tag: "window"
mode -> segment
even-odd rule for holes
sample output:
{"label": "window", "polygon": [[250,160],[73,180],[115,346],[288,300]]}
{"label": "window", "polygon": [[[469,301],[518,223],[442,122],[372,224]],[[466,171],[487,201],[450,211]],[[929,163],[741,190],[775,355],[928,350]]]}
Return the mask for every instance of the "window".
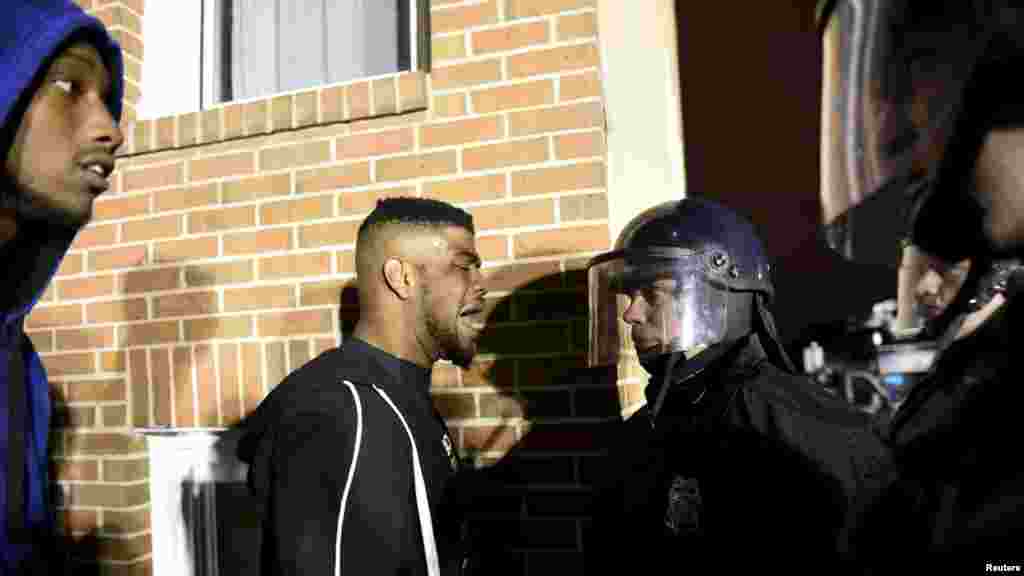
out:
{"label": "window", "polygon": [[247,100],[329,84],[421,68],[426,54],[425,9],[421,0],[147,0],[143,29],[144,54],[139,118],[150,118],[195,111],[225,102]]}

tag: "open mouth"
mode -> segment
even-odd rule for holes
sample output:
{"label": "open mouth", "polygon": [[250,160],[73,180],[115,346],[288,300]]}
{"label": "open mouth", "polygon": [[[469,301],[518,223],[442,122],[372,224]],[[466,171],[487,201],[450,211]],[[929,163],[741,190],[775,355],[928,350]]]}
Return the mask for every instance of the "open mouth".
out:
{"label": "open mouth", "polygon": [[460,311],[459,316],[465,325],[477,333],[482,332],[486,325],[484,315],[484,307],[481,305],[470,305]]}
{"label": "open mouth", "polygon": [[82,178],[90,192],[95,195],[101,194],[109,189],[110,183],[107,178],[89,169],[84,169]]}

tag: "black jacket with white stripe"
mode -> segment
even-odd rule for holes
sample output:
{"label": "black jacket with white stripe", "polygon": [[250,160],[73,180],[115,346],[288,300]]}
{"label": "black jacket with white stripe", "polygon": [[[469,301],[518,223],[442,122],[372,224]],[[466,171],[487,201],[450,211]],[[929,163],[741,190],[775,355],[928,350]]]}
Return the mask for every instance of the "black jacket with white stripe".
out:
{"label": "black jacket with white stripe", "polygon": [[261,575],[334,576],[338,574],[429,574],[417,506],[410,439],[395,409],[401,412],[416,442],[432,518],[442,574],[458,574],[467,554],[465,533],[454,491],[458,460],[443,421],[432,405],[430,394],[430,371],[353,338],[341,347],[327,351],[289,375],[244,422],[245,432],[238,448],[239,458],[249,464],[248,485],[261,504]]}

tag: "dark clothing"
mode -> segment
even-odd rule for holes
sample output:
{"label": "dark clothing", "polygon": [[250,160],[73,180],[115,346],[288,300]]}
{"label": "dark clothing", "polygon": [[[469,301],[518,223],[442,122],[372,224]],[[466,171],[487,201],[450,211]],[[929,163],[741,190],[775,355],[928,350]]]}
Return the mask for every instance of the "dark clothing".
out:
{"label": "dark clothing", "polygon": [[888,573],[894,569],[894,558],[918,570],[931,562],[947,571],[954,566],[981,573],[987,563],[1024,563],[1024,461],[1021,457],[1020,411],[1024,397],[1015,355],[1024,324],[1024,305],[1012,302],[1003,306],[975,333],[952,344],[940,358],[931,375],[917,385],[895,415],[880,414],[873,429],[892,451],[894,463],[877,486],[861,494],[849,523],[848,543],[851,557],[856,558],[863,573]]}
{"label": "dark clothing", "polygon": [[[239,457],[251,465],[248,481],[258,500],[263,502],[261,566],[263,575],[426,574],[427,570],[414,489],[411,448],[404,426],[374,386],[382,390],[402,413],[416,441],[428,494],[442,573],[457,575],[465,552],[461,521],[449,506],[458,464],[444,422],[431,404],[430,371],[386,353],[358,339],[351,339],[340,348],[325,352],[286,378],[245,422],[246,431],[239,445]],[[352,382],[359,393],[362,425],[361,444],[344,511],[341,502],[352,464],[357,432],[356,400],[345,381]],[[336,572],[336,545],[343,527],[340,543],[340,572]]]}
{"label": "dark clothing", "polygon": [[651,389],[647,405],[625,421],[609,457],[608,480],[598,491],[593,539],[588,544],[589,573],[605,567],[623,573],[661,566],[716,566],[728,569],[749,565],[767,571],[805,567],[830,570],[836,563],[836,539],[850,500],[885,455],[865,432],[865,418],[802,377],[783,372],[768,360],[755,335],[740,340],[703,370],[683,382],[675,381],[654,426],[649,416]]}
{"label": "dark clothing", "polygon": [[[0,285],[0,511],[0,576],[47,574],[51,563],[58,555],[48,548],[53,542],[54,514],[49,491],[47,444],[52,406],[45,369],[23,329],[24,320],[44,292],[77,231],[52,227],[44,223],[19,221],[15,238],[0,244],[0,260],[5,264]],[[106,103],[115,120],[120,118],[123,90],[122,51],[100,22],[69,0],[17,0],[3,3],[4,13],[0,23],[0,151],[6,159],[23,115],[34,94],[41,74],[69,39],[81,37],[93,43],[109,70],[112,84]],[[8,208],[18,205],[18,191],[13,189],[10,179],[0,174],[0,206]]]}

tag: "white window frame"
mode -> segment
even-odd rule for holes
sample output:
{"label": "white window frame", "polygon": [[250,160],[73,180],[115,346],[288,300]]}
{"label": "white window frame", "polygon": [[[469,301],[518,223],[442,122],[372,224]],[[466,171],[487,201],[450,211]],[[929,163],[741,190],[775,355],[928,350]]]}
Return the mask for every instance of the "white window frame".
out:
{"label": "white window frame", "polygon": [[[277,95],[303,92],[316,86],[264,95],[221,103],[216,103],[215,50],[202,47],[215,47],[217,11],[215,3],[224,0],[146,0],[146,14],[143,20],[143,39],[145,50],[142,64],[141,95],[137,109],[137,119],[143,120],[201,111],[228,103],[264,100]],[[429,13],[428,0],[409,0],[410,11],[409,25],[410,66],[408,71],[425,70],[429,68],[429,40],[426,36],[426,19]],[[360,80],[355,77],[345,82]]]}

